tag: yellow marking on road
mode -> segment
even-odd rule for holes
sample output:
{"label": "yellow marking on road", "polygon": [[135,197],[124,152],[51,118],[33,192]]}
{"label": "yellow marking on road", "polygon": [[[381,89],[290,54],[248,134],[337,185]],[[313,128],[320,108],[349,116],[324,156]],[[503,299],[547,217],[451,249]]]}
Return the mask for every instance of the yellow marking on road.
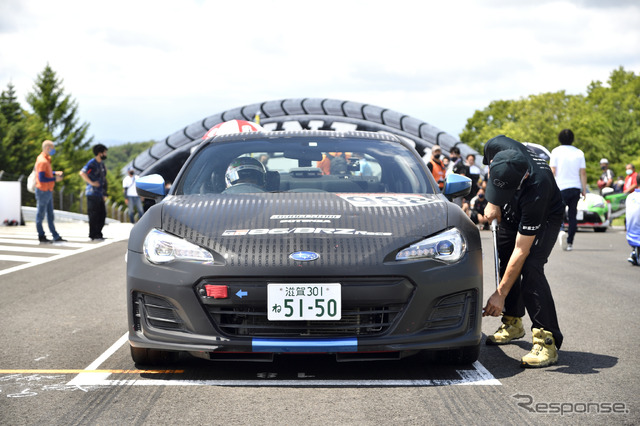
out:
{"label": "yellow marking on road", "polygon": [[69,374],[92,373],[128,374],[183,374],[185,370],[111,370],[107,369],[95,370],[73,369],[40,369],[34,370],[22,369],[6,370],[0,369],[0,374]]}

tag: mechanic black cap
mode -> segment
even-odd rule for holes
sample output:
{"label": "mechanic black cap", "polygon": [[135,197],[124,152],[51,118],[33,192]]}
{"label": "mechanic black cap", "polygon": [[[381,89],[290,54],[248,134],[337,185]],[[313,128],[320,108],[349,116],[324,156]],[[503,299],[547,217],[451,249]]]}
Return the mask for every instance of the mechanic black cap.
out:
{"label": "mechanic black cap", "polygon": [[529,169],[529,164],[526,158],[523,154],[515,150],[509,149],[496,153],[489,167],[489,176],[485,196],[488,201],[495,205],[501,206],[509,202],[524,180]]}

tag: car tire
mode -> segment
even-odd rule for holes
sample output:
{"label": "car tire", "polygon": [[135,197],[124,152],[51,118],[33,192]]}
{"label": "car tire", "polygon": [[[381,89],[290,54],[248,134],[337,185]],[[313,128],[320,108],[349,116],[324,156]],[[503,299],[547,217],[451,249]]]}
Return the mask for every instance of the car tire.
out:
{"label": "car tire", "polygon": [[158,366],[170,364],[177,361],[179,356],[178,352],[165,351],[146,348],[142,348],[130,346],[131,357],[136,365],[149,366]]}
{"label": "car tire", "polygon": [[594,230],[594,232],[606,232],[608,228],[606,227],[595,227]]}
{"label": "car tire", "polygon": [[468,365],[478,360],[480,349],[480,345],[467,346],[461,348],[433,351],[425,351],[422,353],[423,359],[429,363],[433,363],[445,365]]}
{"label": "car tire", "polygon": [[460,348],[441,351],[438,351],[436,355],[436,361],[441,364],[459,365],[463,365],[471,364],[479,359],[480,345],[469,346]]}

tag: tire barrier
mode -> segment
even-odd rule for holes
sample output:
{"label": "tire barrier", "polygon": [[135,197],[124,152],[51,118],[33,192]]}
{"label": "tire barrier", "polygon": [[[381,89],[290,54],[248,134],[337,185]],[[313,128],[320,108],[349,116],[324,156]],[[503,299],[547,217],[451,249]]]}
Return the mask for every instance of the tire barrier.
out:
{"label": "tire barrier", "polygon": [[272,131],[314,129],[319,130],[342,131],[355,130],[393,133],[401,137],[413,144],[420,155],[425,155],[433,145],[438,144],[447,156],[451,147],[458,146],[464,159],[469,154],[480,155],[476,151],[449,134],[430,124],[404,114],[376,106],[350,101],[316,98],[296,98],[262,102],[231,109],[205,118],[191,124],[167,137],[139,155],[125,167],[124,171],[132,166],[139,175],[160,174],[166,181],[173,182],[192,149],[202,141],[202,136],[212,127],[222,122],[235,119],[253,121],[258,114],[261,125],[266,129]]}

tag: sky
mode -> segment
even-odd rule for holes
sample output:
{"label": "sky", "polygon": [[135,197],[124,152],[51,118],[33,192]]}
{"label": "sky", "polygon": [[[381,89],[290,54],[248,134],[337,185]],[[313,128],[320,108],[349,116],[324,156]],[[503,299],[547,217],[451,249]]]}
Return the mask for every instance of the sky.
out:
{"label": "sky", "polygon": [[19,102],[27,109],[26,94],[32,91],[36,78],[48,63],[63,82],[64,91],[77,101],[80,121],[88,123],[95,142],[114,144],[162,139],[192,123],[221,112],[246,105],[288,98],[327,98],[352,101],[387,108],[426,122],[457,138],[475,111],[485,109],[492,101],[524,98],[537,94],[564,90],[567,94],[585,94],[591,81],[607,82],[612,71],[620,66],[640,75],[640,0],[435,0],[325,0],[321,2],[279,0],[245,1],[171,0],[0,0],[0,90],[6,90],[9,83],[14,85]]}

